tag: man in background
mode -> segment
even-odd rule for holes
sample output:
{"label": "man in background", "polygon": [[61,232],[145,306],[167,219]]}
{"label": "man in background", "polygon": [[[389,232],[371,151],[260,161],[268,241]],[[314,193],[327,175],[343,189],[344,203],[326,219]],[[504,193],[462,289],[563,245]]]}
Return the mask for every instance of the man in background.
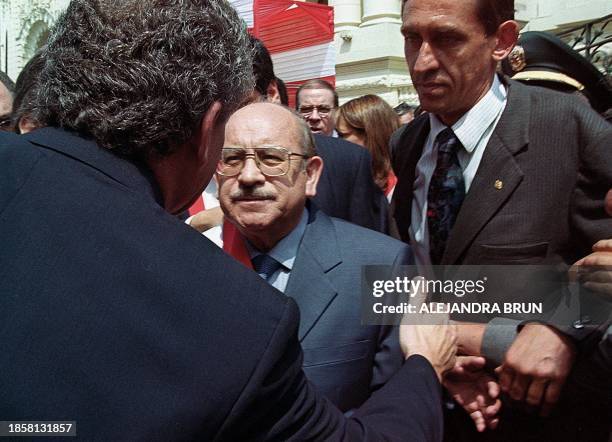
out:
{"label": "man in background", "polygon": [[603,115],[612,105],[612,88],[606,78],[593,64],[555,35],[545,32],[529,31],[521,33],[517,44],[507,58],[503,59],[502,66],[503,72],[513,79],[528,85],[539,86],[575,95],[581,98],[599,113]]}
{"label": "man in background", "polygon": [[402,102],[393,108],[399,118],[400,124],[407,124],[414,120],[415,116],[415,112],[416,106],[409,105],[408,103]]}
{"label": "man in background", "polygon": [[319,79],[314,79],[305,82],[296,90],[296,108],[298,112],[305,119],[313,133],[328,136],[335,136],[333,110],[338,107],[339,103],[338,95],[333,86],[325,80]]}

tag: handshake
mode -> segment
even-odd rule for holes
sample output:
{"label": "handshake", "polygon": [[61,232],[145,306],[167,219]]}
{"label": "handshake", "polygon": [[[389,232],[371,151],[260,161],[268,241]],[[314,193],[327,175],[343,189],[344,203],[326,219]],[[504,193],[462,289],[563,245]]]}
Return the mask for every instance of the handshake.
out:
{"label": "handshake", "polygon": [[[453,398],[470,416],[479,432],[496,428],[499,423],[499,413],[502,407],[501,394],[503,390],[513,401],[524,404],[526,410],[545,416],[549,414],[561,395],[562,388],[574,362],[576,351],[572,340],[548,325],[536,323],[529,323],[523,327],[506,353],[504,360],[494,371],[488,369],[486,359],[480,356],[480,349],[486,324],[452,324],[447,315],[432,313],[420,316],[419,324],[400,325],[400,345],[406,358],[418,354],[428,359],[436,372],[440,381]],[[413,301],[417,307],[424,301],[425,295],[419,292]]]}
{"label": "handshake", "polygon": [[[414,355],[420,355],[426,358],[432,365],[440,381],[444,385],[454,398],[470,415],[475,424],[478,431],[483,431],[487,428],[495,429],[499,420],[497,416],[501,408],[500,393],[500,387],[495,378],[484,370],[486,361],[483,357],[467,356],[457,356],[458,348],[458,325],[451,324],[447,314],[430,313],[421,315],[417,324],[400,325],[400,344],[406,359]],[[422,291],[413,298],[412,304],[417,306],[417,311],[425,299],[425,295]]]}
{"label": "handshake", "polygon": [[[549,414],[559,399],[566,380],[572,369],[576,355],[576,349],[573,340],[548,325],[537,323],[527,323],[520,331],[505,354],[503,362],[493,371],[488,371],[485,366],[487,361],[480,354],[485,325],[481,324],[452,325],[447,317],[437,314],[424,317],[422,323],[436,325],[402,325],[400,331],[400,343],[406,358],[414,354],[420,354],[428,359],[436,371],[441,382],[456,401],[470,416],[479,432],[497,428],[502,403],[500,397],[503,391],[512,400],[522,404],[526,410],[545,416]],[[591,254],[576,262],[569,271],[570,279],[579,279],[585,288],[608,300],[612,300],[612,239],[598,241],[594,246]],[[604,208],[612,218],[612,188],[605,197]],[[420,298],[415,298],[416,303],[424,303],[424,295]]]}

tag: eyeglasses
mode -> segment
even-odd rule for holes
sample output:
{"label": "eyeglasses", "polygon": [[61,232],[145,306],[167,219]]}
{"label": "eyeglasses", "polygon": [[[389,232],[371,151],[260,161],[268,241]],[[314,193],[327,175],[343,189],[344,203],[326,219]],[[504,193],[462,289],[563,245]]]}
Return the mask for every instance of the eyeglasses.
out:
{"label": "eyeglasses", "polygon": [[304,116],[307,117],[313,114],[316,109],[318,113],[318,115],[324,118],[328,116],[334,108],[327,106],[323,105],[319,106],[312,106],[306,105],[304,106],[300,106],[298,110],[299,113]]}
{"label": "eyeglasses", "polygon": [[281,147],[266,147],[248,149],[254,152],[249,154],[244,148],[226,147],[222,149],[221,158],[217,165],[217,174],[230,177],[238,175],[244,167],[247,158],[252,157],[255,161],[258,168],[265,175],[271,177],[281,176],[286,175],[290,167],[291,157],[296,156],[305,159],[309,156],[292,152],[285,148]]}

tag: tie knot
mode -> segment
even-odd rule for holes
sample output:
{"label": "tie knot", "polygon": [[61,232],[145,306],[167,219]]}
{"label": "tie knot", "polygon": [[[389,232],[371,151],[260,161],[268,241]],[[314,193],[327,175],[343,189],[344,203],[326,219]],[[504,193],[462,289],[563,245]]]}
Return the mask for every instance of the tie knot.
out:
{"label": "tie knot", "polygon": [[436,136],[436,143],[438,146],[438,151],[448,153],[456,152],[460,148],[461,144],[451,128],[447,127]]}
{"label": "tie knot", "polygon": [[252,259],[252,263],[255,271],[263,278],[267,280],[281,267],[281,263],[276,260],[270,256],[266,254],[260,254]]}

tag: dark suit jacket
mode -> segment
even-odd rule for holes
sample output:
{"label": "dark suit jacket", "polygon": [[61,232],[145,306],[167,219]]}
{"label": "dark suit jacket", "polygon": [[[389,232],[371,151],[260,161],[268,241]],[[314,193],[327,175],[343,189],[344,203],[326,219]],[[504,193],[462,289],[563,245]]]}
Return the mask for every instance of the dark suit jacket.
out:
{"label": "dark suit jacket", "polygon": [[324,394],[343,411],[358,407],[369,397],[370,393],[385,383],[402,364],[397,328],[389,326],[361,325],[361,297],[362,265],[378,265],[397,266],[414,264],[410,247],[389,237],[335,218],[331,218],[315,207],[309,204],[309,220],[285,292],[296,300],[301,314],[301,320],[298,334],[304,353],[304,370],[309,380]]}
{"label": "dark suit jacket", "polygon": [[[508,80],[508,103],[491,137],[475,177],[462,205],[442,259],[442,264],[534,264],[569,265],[589,253],[593,244],[600,239],[612,237],[612,219],[605,214],[603,204],[605,194],[612,185],[612,127],[576,97]],[[409,242],[413,187],[416,166],[429,131],[429,118],[425,114],[393,135],[392,143],[399,143],[393,163],[394,170],[399,179],[392,201],[392,211],[402,239]],[[516,426],[530,433],[533,440],[549,435],[548,440],[555,440],[550,431],[569,440],[587,440],[579,428],[578,419],[569,419],[538,421],[532,426],[525,424],[504,426],[510,439],[517,439]],[[579,339],[586,338],[587,328],[583,328],[578,317],[574,327],[566,318],[559,320],[553,316],[550,321],[563,331]],[[508,293],[496,295],[505,301],[520,294],[510,289]],[[495,184],[499,179],[504,185],[498,190]]]}
{"label": "dark suit jacket", "polygon": [[317,194],[313,199],[317,206],[327,214],[333,217],[340,218],[370,229],[384,233],[388,233],[388,204],[386,198],[373,179],[371,169],[371,155],[365,148],[341,139],[315,134],[315,140],[317,152],[324,162],[324,168],[317,189]]}
{"label": "dark suit jacket", "polygon": [[[477,173],[462,206],[442,260],[443,264],[470,264],[518,262],[531,263],[573,262],[589,253],[592,245],[600,239],[612,236],[612,220],[603,212],[604,195],[612,185],[612,126],[574,97],[537,87],[529,86],[510,80],[507,106],[490,140]],[[401,146],[397,152],[393,166],[399,179],[393,197],[394,215],[402,239],[408,242],[415,169],[429,131],[429,115],[423,115],[394,136]],[[503,181],[503,188],[498,191],[494,185],[496,180]]]}
{"label": "dark suit jacket", "polygon": [[0,340],[2,347],[0,354],[0,417],[4,420],[76,420],[78,437],[86,441],[189,440],[241,441],[246,440],[406,440],[438,440],[441,432],[439,385],[429,364],[421,357],[410,358],[398,373],[350,419],[315,393],[301,370],[302,352],[297,339],[299,319],[295,302],[272,289],[254,273],[247,270],[198,233],[164,211],[159,202],[157,186],[144,168],[119,158],[91,142],[59,129],[45,128],[23,136],[0,134]]}
{"label": "dark suit jacket", "polygon": [[[475,177],[462,205],[442,259],[442,264],[570,264],[588,254],[596,240],[612,237],[612,219],[605,214],[603,204],[605,194],[612,185],[612,126],[575,97],[541,88],[529,86],[510,80],[507,105],[488,144]],[[413,185],[416,167],[429,131],[429,117],[424,115],[395,134],[391,142],[399,144],[393,165],[399,180],[392,201],[393,214],[402,240],[409,242]],[[494,184],[500,180],[504,186],[498,190]]]}

